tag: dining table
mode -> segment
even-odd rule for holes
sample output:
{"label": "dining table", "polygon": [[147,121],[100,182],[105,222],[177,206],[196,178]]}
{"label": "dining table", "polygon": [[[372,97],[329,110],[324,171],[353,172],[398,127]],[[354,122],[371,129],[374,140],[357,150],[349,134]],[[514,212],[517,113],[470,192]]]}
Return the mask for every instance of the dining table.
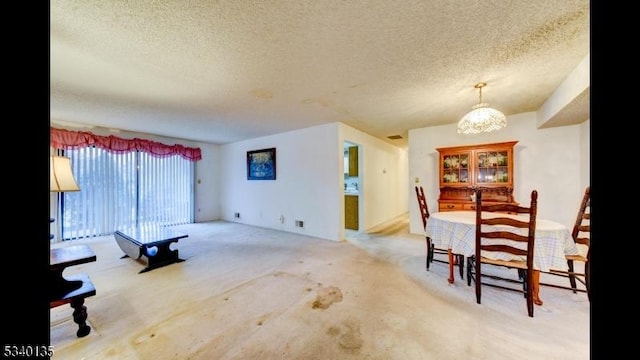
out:
{"label": "dining table", "polygon": [[[426,236],[430,238],[433,246],[449,250],[449,283],[454,284],[454,259],[453,254],[462,255],[466,258],[475,254],[476,211],[448,211],[432,213],[428,219],[425,229]],[[548,273],[550,269],[567,270],[568,266],[565,255],[574,255],[580,253],[573,239],[569,228],[558,222],[537,217],[536,222],[534,250],[534,271],[533,276],[534,280],[533,289],[534,303],[542,305],[542,301],[539,296],[539,281],[540,271]],[[482,218],[504,216],[527,221],[528,214],[486,213]],[[503,253],[498,254],[500,260],[523,259],[514,255]],[[526,235],[528,229],[519,229],[522,235]]]}

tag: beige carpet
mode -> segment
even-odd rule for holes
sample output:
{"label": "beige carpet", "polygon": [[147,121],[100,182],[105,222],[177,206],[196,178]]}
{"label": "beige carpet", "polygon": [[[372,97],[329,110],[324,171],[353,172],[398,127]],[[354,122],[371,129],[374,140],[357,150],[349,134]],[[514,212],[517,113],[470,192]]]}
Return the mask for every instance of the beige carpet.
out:
{"label": "beige carpet", "polygon": [[144,265],[129,258],[121,259],[123,254],[112,236],[56,244],[51,247],[87,243],[97,255],[97,261],[68,268],[65,275],[81,272],[90,275],[98,293],[85,301],[91,333],[83,338],[76,338],[77,325],[71,319],[72,310],[67,304],[50,310],[50,333],[55,359],[490,359],[590,359],[590,307],[586,294],[546,287],[540,289],[544,305],[535,307],[534,319],[527,316],[525,299],[520,294],[487,287],[483,288],[482,304],[476,304],[474,290],[457,277],[454,287],[447,284],[447,265],[435,262],[428,273],[424,265],[425,237],[407,233],[408,221],[403,219],[388,228],[369,234],[349,233],[347,241],[339,243],[311,237],[227,222],[213,222],[173,227],[189,235],[176,244],[183,262],[139,274]]}

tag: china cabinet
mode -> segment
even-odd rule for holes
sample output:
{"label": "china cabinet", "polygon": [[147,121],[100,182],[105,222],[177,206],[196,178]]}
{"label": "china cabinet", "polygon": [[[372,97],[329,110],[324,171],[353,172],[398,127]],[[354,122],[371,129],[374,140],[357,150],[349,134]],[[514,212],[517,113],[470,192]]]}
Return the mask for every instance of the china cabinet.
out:
{"label": "china cabinet", "polygon": [[513,176],[514,160],[513,149],[517,141],[508,142],[440,148],[435,149],[439,152],[439,179],[440,195],[438,200],[439,204],[439,211],[466,210],[475,210],[475,191],[481,187],[483,194],[483,200],[487,202],[506,203],[516,203],[513,197],[513,189],[514,185]]}

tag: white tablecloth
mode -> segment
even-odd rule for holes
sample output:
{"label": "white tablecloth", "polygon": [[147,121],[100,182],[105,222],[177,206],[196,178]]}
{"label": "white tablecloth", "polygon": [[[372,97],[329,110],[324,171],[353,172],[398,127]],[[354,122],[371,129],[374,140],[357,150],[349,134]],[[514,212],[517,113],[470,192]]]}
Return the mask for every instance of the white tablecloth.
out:
{"label": "white tablecloth", "polygon": [[[430,237],[434,245],[439,248],[447,248],[456,254],[461,254],[467,257],[475,254],[475,211],[451,211],[433,213],[429,218],[425,229],[426,235]],[[547,272],[551,269],[566,270],[568,265],[564,254],[578,254],[578,249],[571,236],[570,230],[565,226],[554,221],[537,218],[536,223],[534,254],[534,268]],[[516,218],[524,215],[500,214],[493,213],[489,216],[507,216]],[[526,235],[528,229],[522,229],[522,234]],[[506,254],[500,259],[509,259]]]}

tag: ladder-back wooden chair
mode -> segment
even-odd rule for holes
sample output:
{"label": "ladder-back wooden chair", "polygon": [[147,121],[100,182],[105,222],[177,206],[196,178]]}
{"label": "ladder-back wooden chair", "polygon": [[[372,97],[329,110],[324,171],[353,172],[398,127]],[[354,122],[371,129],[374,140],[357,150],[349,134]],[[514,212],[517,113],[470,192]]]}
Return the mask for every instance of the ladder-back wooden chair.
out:
{"label": "ladder-back wooden chair", "polygon": [[[574,255],[566,255],[568,270],[559,270],[551,269],[545,274],[550,274],[568,278],[571,286],[564,286],[548,283],[540,283],[542,285],[571,290],[575,293],[580,292],[586,292],[589,300],[591,300],[590,293],[589,273],[590,247],[590,185],[585,190],[580,204],[575,222],[572,231],[572,237],[581,253]],[[576,281],[580,282],[585,288],[578,288]],[[575,267],[576,263],[580,264],[582,271]]]}
{"label": "ladder-back wooden chair", "polygon": [[[481,304],[481,290],[483,285],[524,293],[526,300],[528,315],[533,318],[534,308],[534,270],[533,265],[538,194],[536,190],[531,191],[530,205],[528,207],[514,204],[504,204],[482,205],[482,191],[476,191],[476,225],[475,254],[467,258],[467,280],[469,287],[474,280],[477,304]],[[498,275],[485,272],[487,266],[496,266],[519,270],[511,277]],[[506,283],[518,283],[521,287],[510,286]],[[520,215],[517,219],[506,213]],[[492,279],[493,281],[488,282],[482,278]]]}
{"label": "ladder-back wooden chair", "polygon": [[[425,235],[427,248],[426,257],[426,270],[428,271],[431,263],[434,261],[449,264],[448,249],[440,249],[435,247],[429,237]],[[415,186],[415,190],[419,207],[423,225],[423,229],[426,229],[428,219],[430,216],[425,194],[422,186]],[[464,272],[464,256],[462,255],[454,254],[454,260],[458,263],[460,276],[463,280]],[[447,256],[445,260],[433,257],[437,254]]]}

